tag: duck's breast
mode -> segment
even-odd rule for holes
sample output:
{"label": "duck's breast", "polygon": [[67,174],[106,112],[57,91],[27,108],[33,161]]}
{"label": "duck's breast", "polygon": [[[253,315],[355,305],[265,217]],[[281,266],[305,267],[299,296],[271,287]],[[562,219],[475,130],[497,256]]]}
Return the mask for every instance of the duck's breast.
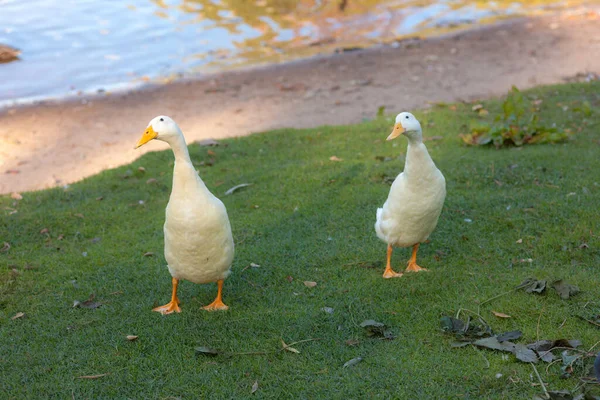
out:
{"label": "duck's breast", "polygon": [[227,277],[233,260],[234,247],[229,219],[225,207],[221,201],[208,192],[208,196],[172,196],[166,210],[166,218],[164,226],[165,246],[165,257],[170,271],[173,276],[180,279],[184,279],[197,283],[213,282]]}

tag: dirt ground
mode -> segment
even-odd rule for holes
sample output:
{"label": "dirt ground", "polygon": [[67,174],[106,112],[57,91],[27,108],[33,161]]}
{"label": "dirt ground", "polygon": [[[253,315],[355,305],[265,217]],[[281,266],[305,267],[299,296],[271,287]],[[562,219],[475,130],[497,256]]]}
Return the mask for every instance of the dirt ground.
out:
{"label": "dirt ground", "polygon": [[67,184],[107,169],[131,162],[145,152],[166,149],[167,144],[156,141],[135,151],[133,146],[151,119],[158,114],[170,115],[179,123],[189,143],[206,138],[219,139],[286,127],[303,128],[324,125],[344,125],[374,117],[379,106],[385,106],[388,113],[427,107],[429,102],[470,101],[504,94],[514,84],[523,89],[535,85],[564,82],[567,77],[600,71],[600,15],[595,10],[511,21],[435,39],[400,42],[398,46],[367,49],[280,65],[226,73],[198,80],[178,82],[123,94],[102,94],[84,99],[4,109],[0,113],[0,193],[21,192]]}

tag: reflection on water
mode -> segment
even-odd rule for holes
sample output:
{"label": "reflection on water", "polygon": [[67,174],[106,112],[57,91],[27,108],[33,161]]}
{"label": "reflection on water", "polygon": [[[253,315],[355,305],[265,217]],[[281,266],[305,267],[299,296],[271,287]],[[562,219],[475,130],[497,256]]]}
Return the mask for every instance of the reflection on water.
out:
{"label": "reflection on water", "polygon": [[539,13],[553,8],[579,4],[583,1],[547,0],[516,1],[512,0],[487,1],[433,0],[139,0],[113,1],[84,0],[0,0],[0,42],[22,49],[21,61],[0,65],[0,104],[19,99],[59,96],[104,88],[114,88],[145,82],[251,64],[277,62],[345,48],[388,42],[414,35],[424,36],[446,32],[466,24],[480,23],[512,15]]}

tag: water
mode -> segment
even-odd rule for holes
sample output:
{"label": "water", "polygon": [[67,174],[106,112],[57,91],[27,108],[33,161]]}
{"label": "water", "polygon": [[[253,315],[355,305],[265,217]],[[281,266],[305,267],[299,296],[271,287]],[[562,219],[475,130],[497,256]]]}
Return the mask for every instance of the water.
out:
{"label": "water", "polygon": [[504,17],[542,12],[550,9],[578,4],[582,1],[535,0],[531,1],[387,0],[182,0],[137,0],[115,1],[81,0],[0,0],[0,42],[22,49],[21,60],[0,65],[0,106],[10,103],[130,87],[151,81],[162,82],[179,77],[254,64],[279,62],[350,47],[387,43],[409,36],[425,36],[446,32],[468,24],[481,23]]}

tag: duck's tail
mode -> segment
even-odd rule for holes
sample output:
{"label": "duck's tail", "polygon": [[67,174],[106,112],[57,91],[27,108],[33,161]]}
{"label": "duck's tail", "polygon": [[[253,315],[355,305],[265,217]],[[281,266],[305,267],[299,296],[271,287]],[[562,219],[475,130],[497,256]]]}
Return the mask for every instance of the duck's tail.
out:
{"label": "duck's tail", "polygon": [[383,209],[378,207],[376,215],[375,230],[377,235],[381,240],[386,241],[386,238],[382,230],[382,225],[381,227],[382,221],[382,215]]}

